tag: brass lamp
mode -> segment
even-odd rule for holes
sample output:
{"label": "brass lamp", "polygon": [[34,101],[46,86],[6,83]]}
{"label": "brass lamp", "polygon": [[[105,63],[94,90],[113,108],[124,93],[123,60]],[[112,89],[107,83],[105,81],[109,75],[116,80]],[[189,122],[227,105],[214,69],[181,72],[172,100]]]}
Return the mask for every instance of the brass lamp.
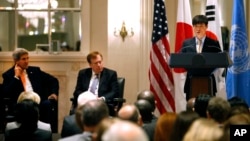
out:
{"label": "brass lamp", "polygon": [[127,31],[125,24],[125,22],[123,22],[122,25],[120,32],[119,30],[119,35],[118,35],[117,36],[117,31],[115,28],[114,34],[117,38],[120,34],[121,38],[122,36],[123,43],[125,41],[125,37],[130,36],[128,37],[132,37],[134,34],[132,27],[130,31],[131,32]]}

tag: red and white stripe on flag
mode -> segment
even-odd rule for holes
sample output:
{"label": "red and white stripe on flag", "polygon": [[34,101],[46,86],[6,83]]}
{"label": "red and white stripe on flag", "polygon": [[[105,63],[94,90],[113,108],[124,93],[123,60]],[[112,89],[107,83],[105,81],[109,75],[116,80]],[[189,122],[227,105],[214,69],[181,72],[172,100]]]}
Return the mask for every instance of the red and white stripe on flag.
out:
{"label": "red and white stripe on flag", "polygon": [[175,112],[174,90],[174,83],[172,73],[172,71],[168,63],[170,58],[170,49],[168,35],[168,29],[167,20],[165,12],[165,5],[163,0],[154,0],[154,13],[153,22],[152,43],[152,47],[150,53],[150,66],[149,70],[150,90],[155,94],[155,98],[157,102],[156,105],[158,110],[161,114],[165,112]]}
{"label": "red and white stripe on flag", "polygon": [[[186,39],[194,37],[193,36],[193,32],[191,15],[190,6],[189,0],[178,0],[177,17],[176,33],[175,48],[175,53],[179,53],[181,49],[183,41]],[[176,112],[178,112],[182,111],[186,109],[186,97],[184,91],[184,86],[186,78],[186,70],[182,68],[174,68],[174,74],[173,72],[175,87],[175,100]]]}
{"label": "red and white stripe on flag", "polygon": [[[208,26],[207,30],[206,35],[207,36],[215,40],[219,41],[221,49],[222,50],[223,50],[222,37],[220,22],[220,17],[218,7],[218,2],[215,0],[207,0],[206,7],[206,15],[208,19]],[[221,69],[217,69],[214,73],[215,79],[216,80],[217,94],[215,95],[226,98],[225,82],[225,78],[221,76],[223,75],[222,74],[224,70],[225,69],[219,68]]]}

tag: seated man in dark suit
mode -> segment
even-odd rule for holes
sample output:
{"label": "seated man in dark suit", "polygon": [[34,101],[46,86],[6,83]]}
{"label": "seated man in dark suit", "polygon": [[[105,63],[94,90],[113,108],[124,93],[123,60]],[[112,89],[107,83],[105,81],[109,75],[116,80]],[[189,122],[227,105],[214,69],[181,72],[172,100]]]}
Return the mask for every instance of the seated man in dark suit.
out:
{"label": "seated man in dark suit", "polygon": [[[205,53],[203,52],[210,53],[216,53],[221,52],[220,46],[218,41],[210,38],[206,36],[206,32],[208,25],[208,20],[206,16],[204,15],[196,15],[192,20],[193,29],[194,31],[195,37],[188,39],[187,39],[183,42],[182,47],[180,51],[182,53]],[[187,101],[190,97],[190,86],[192,74],[188,70],[184,87],[184,91],[186,94],[186,99]],[[214,75],[211,75],[212,79],[212,81],[213,91],[211,95],[215,95],[215,94],[217,91],[215,79]],[[206,70],[201,70],[204,71]]]}
{"label": "seated man in dark suit", "polygon": [[[19,96],[21,92],[26,91],[33,91],[37,93],[40,97],[41,98],[40,109],[40,120],[45,122],[50,123],[51,117],[50,118],[51,112],[50,114],[51,104],[50,99],[57,101],[58,97],[59,83],[57,79],[53,76],[43,71],[38,67],[34,66],[29,66],[29,54],[27,50],[22,48],[17,48],[13,53],[12,58],[13,56],[14,64],[10,69],[3,73],[2,78],[3,76],[3,94],[10,99],[13,106],[17,103],[18,96]],[[10,109],[12,108],[14,107],[10,107]]]}
{"label": "seated man in dark suit", "polygon": [[113,70],[103,67],[103,58],[102,54],[96,51],[93,52],[89,53],[87,56],[87,60],[89,64],[89,66],[91,67],[80,70],[78,74],[77,81],[74,93],[74,100],[73,102],[75,107],[77,107],[77,103],[76,101],[78,97],[82,92],[89,91],[93,93],[99,99],[101,99],[105,101],[109,107],[111,117],[115,114],[113,105],[114,105],[113,99],[119,95],[119,89],[117,79],[117,72]]}

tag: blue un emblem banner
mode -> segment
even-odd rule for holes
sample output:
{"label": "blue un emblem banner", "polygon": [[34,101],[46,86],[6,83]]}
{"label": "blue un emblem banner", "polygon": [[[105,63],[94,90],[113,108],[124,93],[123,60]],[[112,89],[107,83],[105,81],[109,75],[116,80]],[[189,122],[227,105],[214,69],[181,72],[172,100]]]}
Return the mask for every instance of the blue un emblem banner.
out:
{"label": "blue un emblem banner", "polygon": [[250,125],[230,125],[230,141],[250,141]]}

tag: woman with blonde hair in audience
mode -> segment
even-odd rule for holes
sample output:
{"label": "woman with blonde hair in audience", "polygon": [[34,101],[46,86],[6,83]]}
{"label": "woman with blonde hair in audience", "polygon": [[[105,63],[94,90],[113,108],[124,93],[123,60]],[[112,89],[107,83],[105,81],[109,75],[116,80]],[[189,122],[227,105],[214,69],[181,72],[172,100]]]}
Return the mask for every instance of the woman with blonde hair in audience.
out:
{"label": "woman with blonde hair in audience", "polygon": [[196,120],[195,120],[185,135],[183,141],[228,141],[227,138],[228,140],[227,136],[225,136],[224,128],[218,125],[218,123],[211,119],[201,118]]}

